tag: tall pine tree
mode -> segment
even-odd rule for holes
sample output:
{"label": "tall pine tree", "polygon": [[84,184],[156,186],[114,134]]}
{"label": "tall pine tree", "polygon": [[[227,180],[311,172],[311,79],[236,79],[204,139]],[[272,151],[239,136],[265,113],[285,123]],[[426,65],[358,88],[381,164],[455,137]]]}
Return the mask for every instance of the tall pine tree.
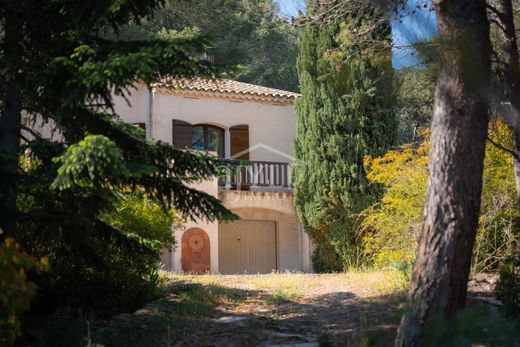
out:
{"label": "tall pine tree", "polygon": [[[51,310],[65,303],[72,306],[86,306],[108,311],[132,307],[146,298],[155,284],[159,250],[152,243],[129,230],[110,223],[105,216],[115,211],[119,197],[124,194],[142,194],[166,207],[172,207],[184,216],[214,219],[233,218],[216,198],[191,188],[186,184],[217,176],[217,161],[201,154],[185,152],[159,141],[144,141],[141,130],[131,125],[123,123],[114,111],[113,95],[130,91],[137,82],[151,83],[163,74],[211,76],[216,71],[208,62],[199,59],[208,43],[205,38],[156,38],[144,41],[106,38],[104,32],[116,31],[131,20],[140,22],[164,1],[158,0],[79,1],[63,0],[11,0],[0,3],[0,90],[2,111],[0,119],[0,241],[8,235],[14,237],[26,251],[37,257],[48,256],[52,271],[36,280],[42,300],[36,301]],[[31,122],[36,115],[52,122],[64,137],[64,142],[43,138],[21,121],[23,112]]]}
{"label": "tall pine tree", "polygon": [[[303,28],[299,43],[298,71],[302,96],[296,102],[297,124],[297,134],[295,144],[297,163],[293,171],[294,198],[297,211],[308,232],[318,245],[314,260],[315,270],[320,271],[338,270],[353,265],[356,243],[355,232],[358,215],[373,199],[374,191],[367,182],[363,162],[364,156],[381,153],[394,143],[396,135],[396,120],[394,112],[394,99],[392,89],[392,73],[389,50],[375,51],[368,48],[367,41],[360,42],[351,35],[353,28],[361,29],[372,24],[372,19],[383,14],[368,9],[364,15],[346,18],[324,25],[309,24]],[[370,32],[373,40],[388,40],[391,33],[387,23]]]}

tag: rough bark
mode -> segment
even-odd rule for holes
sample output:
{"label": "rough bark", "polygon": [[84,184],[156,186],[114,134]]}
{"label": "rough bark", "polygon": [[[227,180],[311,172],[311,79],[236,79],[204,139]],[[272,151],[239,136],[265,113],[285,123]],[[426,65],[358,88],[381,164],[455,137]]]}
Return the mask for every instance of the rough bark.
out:
{"label": "rough bark", "polygon": [[490,64],[489,24],[487,19],[484,0],[434,0],[442,47],[442,61],[436,88],[431,130],[431,139],[428,188],[422,232],[419,242],[418,251],[409,292],[410,310],[403,316],[396,341],[396,346],[418,346],[434,316],[440,314],[450,318],[465,305],[473,244],[475,239],[481,198],[483,163],[488,119],[487,104]]}
{"label": "rough bark", "polygon": [[[520,210],[520,160],[517,158],[520,158],[520,132],[513,129],[512,134],[513,132],[513,151],[515,154],[513,158],[513,167],[515,179],[516,191],[516,196],[517,206]],[[517,241],[517,256],[520,256],[520,242]]]}
{"label": "rough bark", "polygon": [[[520,67],[517,40],[515,29],[512,0],[495,0],[490,5],[496,17],[497,28],[498,32],[498,40],[497,44],[500,52],[500,61],[503,72],[504,98],[506,103],[511,107],[499,110],[500,115],[509,125],[513,135],[513,164],[516,186],[516,197],[519,210],[520,208],[520,109]],[[519,245],[519,256],[520,254],[520,242]]]}
{"label": "rough bark", "polygon": [[6,73],[7,77],[4,82],[3,89],[3,108],[1,118],[0,145],[0,151],[7,155],[4,168],[3,169],[6,176],[2,178],[2,197],[6,212],[2,214],[4,216],[0,222],[0,226],[4,232],[0,236],[0,241],[7,235],[12,233],[14,228],[12,216],[16,213],[16,182],[14,181],[18,168],[18,162],[16,153],[20,145],[21,113],[22,109],[20,81],[20,65],[22,61],[22,49],[23,26],[21,17],[17,12],[5,10],[5,33],[3,45],[4,57],[6,64]]}

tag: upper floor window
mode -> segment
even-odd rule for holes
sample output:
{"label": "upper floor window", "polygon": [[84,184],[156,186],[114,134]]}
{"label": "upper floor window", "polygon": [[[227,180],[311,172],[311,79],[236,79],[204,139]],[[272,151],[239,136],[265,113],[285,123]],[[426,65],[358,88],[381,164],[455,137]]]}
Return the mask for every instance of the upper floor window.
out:
{"label": "upper floor window", "polygon": [[223,129],[210,125],[200,124],[202,125],[192,125],[192,143],[191,148],[197,150],[208,151],[217,153],[221,159],[224,155],[224,133]]}
{"label": "upper floor window", "polygon": [[[201,124],[193,125],[185,121],[174,119],[172,121],[172,144],[179,148],[191,148],[197,150],[213,152],[217,153],[218,157],[223,158],[225,154],[224,129],[213,125],[205,124]],[[230,137],[230,141],[229,145],[231,158],[236,159],[249,159],[249,126],[245,124],[240,125],[235,125],[229,128]]]}

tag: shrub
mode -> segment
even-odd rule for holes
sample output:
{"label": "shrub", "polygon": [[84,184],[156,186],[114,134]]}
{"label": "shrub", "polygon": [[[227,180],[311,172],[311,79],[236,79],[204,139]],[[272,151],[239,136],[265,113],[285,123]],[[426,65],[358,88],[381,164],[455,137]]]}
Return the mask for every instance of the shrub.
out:
{"label": "shrub", "polygon": [[[34,312],[50,313],[60,307],[70,306],[73,311],[80,308],[88,312],[92,310],[102,315],[110,315],[118,312],[134,310],[155,295],[158,279],[159,256],[161,248],[172,242],[171,227],[174,215],[150,195],[137,188],[126,185],[115,186],[109,179],[118,170],[120,157],[109,142],[106,149],[100,149],[106,140],[94,136],[70,150],[80,156],[91,158],[86,166],[77,165],[76,159],[69,155],[54,158],[63,151],[60,144],[44,143],[30,148],[21,158],[21,176],[28,184],[21,185],[17,197],[17,206],[21,217],[17,223],[17,239],[25,251],[37,257],[48,256],[52,271],[32,278],[41,289],[33,303]],[[56,180],[56,171],[67,173],[63,179]],[[92,160],[103,164],[91,168]],[[63,162],[71,164],[63,169]],[[57,189],[57,185],[66,187]],[[113,168],[109,163],[115,163]]]}
{"label": "shrub", "polygon": [[340,257],[333,246],[325,239],[316,242],[316,248],[312,254],[312,258],[313,270],[318,273],[324,273],[339,272],[343,270],[343,265]]}
{"label": "shrub", "polygon": [[15,339],[21,332],[21,326],[20,317],[30,306],[31,299],[35,296],[37,289],[36,285],[32,282],[28,280],[27,272],[32,271],[45,271],[48,267],[47,259],[43,258],[38,261],[26,254],[20,251],[19,247],[12,238],[7,238],[0,246],[0,345],[4,346],[13,344]]}
{"label": "shrub", "polygon": [[471,346],[517,346],[520,342],[520,320],[507,319],[499,312],[488,307],[477,307],[460,311],[453,319],[446,319],[441,313],[437,316],[420,345],[423,346],[444,346],[448,347]]}
{"label": "shrub", "polygon": [[495,290],[497,298],[502,301],[506,315],[520,318],[520,254],[516,257],[512,258],[501,267],[500,278],[496,286]]}
{"label": "shrub", "polygon": [[[362,212],[363,222],[360,231],[363,242],[364,251],[376,266],[401,266],[414,260],[417,241],[422,227],[422,217],[426,191],[428,173],[427,168],[429,140],[428,133],[423,131],[422,135],[424,139],[421,143],[404,145],[400,149],[387,152],[384,156],[375,158],[365,158],[365,164],[368,169],[367,177],[373,184],[380,184],[386,189],[382,199]],[[475,244],[472,268],[474,272],[487,271],[496,269],[500,261],[513,251],[515,236],[514,230],[518,230],[518,212],[514,193],[515,191],[512,162],[509,154],[493,145],[487,146],[484,167],[482,200],[479,227]],[[492,139],[505,147],[511,146],[511,136],[505,124],[497,123],[492,126]]]}
{"label": "shrub", "polygon": [[175,242],[172,231],[172,227],[175,217],[173,210],[168,210],[144,195],[143,194],[123,194],[117,201],[114,210],[103,214],[102,217],[108,224],[120,230],[124,230],[128,234],[136,235],[144,239],[157,241],[159,247],[173,246]]}
{"label": "shrub", "polygon": [[383,185],[386,190],[381,200],[363,211],[364,220],[362,224],[364,251],[371,256],[375,265],[380,266],[403,264],[413,262],[416,245],[422,222],[422,210],[425,198],[427,179],[427,164],[428,144],[427,139],[417,146],[411,144],[403,146],[400,150],[393,150],[388,152],[382,157],[365,159],[365,165],[370,169],[366,177],[373,183]]}
{"label": "shrub", "polygon": [[[131,311],[155,296],[158,283],[159,259],[161,248],[168,243],[173,243],[171,228],[174,216],[169,212],[161,209],[159,205],[139,195],[122,195],[114,202],[114,209],[102,213],[95,226],[73,219],[69,214],[71,206],[63,207],[64,219],[60,223],[61,227],[42,233],[28,227],[22,231],[25,243],[35,255],[49,255],[52,271],[35,279],[42,289],[36,301],[38,310],[49,312],[60,306],[68,306],[96,311],[102,315],[109,315],[122,311]],[[57,200],[52,208],[59,211],[64,201]]]}

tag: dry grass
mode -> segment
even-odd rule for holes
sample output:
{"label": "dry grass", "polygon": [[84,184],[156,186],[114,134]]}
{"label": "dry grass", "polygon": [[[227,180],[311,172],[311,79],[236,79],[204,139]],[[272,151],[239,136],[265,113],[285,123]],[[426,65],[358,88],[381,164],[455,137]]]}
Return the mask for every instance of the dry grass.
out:
{"label": "dry grass", "polygon": [[199,276],[165,273],[160,274],[163,280],[163,297],[132,314],[123,314],[107,322],[101,321],[92,327],[92,341],[109,347],[216,346],[247,346],[288,345],[302,343],[317,343],[321,346],[386,346],[392,344],[402,311],[405,290],[408,283],[408,277],[404,272],[389,270],[385,271],[358,271],[334,274],[275,273],[263,275],[209,275]]}
{"label": "dry grass", "polygon": [[[294,343],[317,342],[334,346],[366,336],[360,332],[368,331],[380,340],[390,340],[399,318],[398,307],[403,299],[402,293],[407,284],[407,277],[400,271],[360,271],[334,274],[276,273],[261,275],[188,275],[162,272],[161,276],[163,283],[163,298],[133,314],[120,316],[101,329],[96,329],[96,339],[107,347],[116,346],[141,347],[164,346],[166,339],[180,345],[214,346],[217,341],[221,345],[243,345],[252,346],[263,345],[267,342],[280,345]],[[370,330],[363,325],[364,320],[370,323]]]}
{"label": "dry grass", "polygon": [[400,291],[405,290],[408,286],[410,280],[408,274],[402,271],[394,270],[384,270],[379,271],[373,271],[351,272],[344,274],[344,280],[349,283],[366,287],[371,294],[380,295],[386,295],[393,294]]}
{"label": "dry grass", "polygon": [[161,273],[162,278],[168,283],[172,281],[177,281],[210,285],[228,286],[241,289],[258,290],[269,292],[281,291],[286,291],[303,294],[307,291],[333,283],[337,284],[342,283],[348,288],[363,289],[369,294],[380,295],[391,294],[406,288],[409,282],[409,278],[404,272],[396,270],[382,270],[378,271],[354,271],[346,273],[328,274],[311,274],[286,272],[254,275],[189,275],[165,272]]}

